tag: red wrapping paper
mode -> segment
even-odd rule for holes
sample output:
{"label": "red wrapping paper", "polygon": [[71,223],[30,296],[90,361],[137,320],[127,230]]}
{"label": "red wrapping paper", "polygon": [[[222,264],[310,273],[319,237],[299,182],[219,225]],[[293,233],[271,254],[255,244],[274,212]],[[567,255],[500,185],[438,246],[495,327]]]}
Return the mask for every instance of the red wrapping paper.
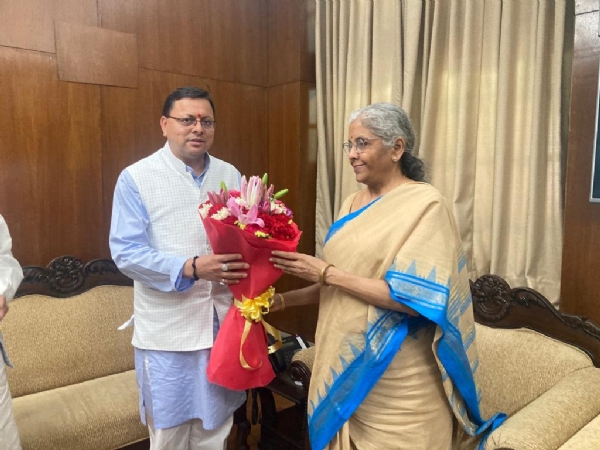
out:
{"label": "red wrapping paper", "polygon": [[[223,322],[212,349],[207,371],[208,381],[233,390],[243,390],[266,385],[274,378],[275,374],[268,359],[268,348],[266,332],[261,322],[253,322],[242,349],[246,361],[253,369],[247,369],[242,366],[239,359],[241,341],[246,321],[236,306],[232,305]],[[243,279],[237,284],[229,286],[235,299],[242,301],[242,297],[251,298],[257,297],[267,290],[282,274],[281,270],[275,268],[269,260],[272,250],[295,251],[301,235],[295,224],[296,235],[294,239],[289,241],[260,238],[235,226],[210,218],[203,218],[203,223],[214,254],[241,254],[244,261],[250,265],[247,278]]]}

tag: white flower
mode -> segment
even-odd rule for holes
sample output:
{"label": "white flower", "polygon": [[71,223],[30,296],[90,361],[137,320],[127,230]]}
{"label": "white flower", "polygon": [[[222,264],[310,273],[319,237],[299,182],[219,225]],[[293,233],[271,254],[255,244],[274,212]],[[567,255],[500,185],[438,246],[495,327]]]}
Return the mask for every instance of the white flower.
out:
{"label": "white flower", "polygon": [[231,215],[226,207],[224,205],[218,212],[213,214],[211,217],[211,218],[222,221],[223,220]]}
{"label": "white flower", "polygon": [[205,219],[208,215],[209,212],[212,205],[209,203],[205,203],[199,208],[199,212],[202,218]]}
{"label": "white flower", "polygon": [[272,214],[284,214],[286,210],[286,207],[282,203],[274,201],[271,201],[271,210]]}

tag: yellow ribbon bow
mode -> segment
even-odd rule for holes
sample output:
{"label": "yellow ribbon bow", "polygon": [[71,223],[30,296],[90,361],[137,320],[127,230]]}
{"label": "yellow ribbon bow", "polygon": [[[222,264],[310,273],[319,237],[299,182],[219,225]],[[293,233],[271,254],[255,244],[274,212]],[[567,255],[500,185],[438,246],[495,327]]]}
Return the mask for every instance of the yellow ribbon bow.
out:
{"label": "yellow ribbon bow", "polygon": [[242,295],[242,302],[234,298],[234,304],[238,309],[246,321],[241,340],[239,357],[242,367],[248,370],[255,370],[261,367],[262,361],[257,367],[253,367],[248,364],[243,354],[243,346],[254,322],[262,322],[266,331],[276,339],[276,342],[268,347],[268,352],[272,353],[281,347],[282,343],[280,332],[265,321],[263,316],[269,313],[269,310],[273,303],[273,299],[275,292],[274,287],[269,287],[266,291],[254,298],[247,298]]}

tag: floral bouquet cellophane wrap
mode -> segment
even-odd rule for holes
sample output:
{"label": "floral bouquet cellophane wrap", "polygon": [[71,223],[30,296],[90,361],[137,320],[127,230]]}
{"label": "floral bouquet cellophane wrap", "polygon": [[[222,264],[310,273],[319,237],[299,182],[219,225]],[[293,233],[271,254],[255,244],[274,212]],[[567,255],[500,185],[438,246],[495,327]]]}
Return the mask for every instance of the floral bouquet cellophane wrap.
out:
{"label": "floral bouquet cellophane wrap", "polygon": [[254,176],[247,180],[243,176],[240,191],[230,190],[222,184],[220,192],[209,192],[208,200],[200,205],[199,212],[214,254],[241,254],[244,261],[250,265],[247,278],[229,286],[234,298],[234,303],[227,313],[213,346],[207,370],[207,377],[210,382],[235,390],[243,390],[267,385],[275,375],[268,358],[267,330],[278,338],[278,332],[265,322],[263,316],[267,314],[273,300],[274,290],[272,285],[283,273],[269,262],[272,250],[296,251],[301,233],[293,220],[293,214],[279,198],[288,191],[274,192],[273,184],[267,188],[267,175],[262,178]]}

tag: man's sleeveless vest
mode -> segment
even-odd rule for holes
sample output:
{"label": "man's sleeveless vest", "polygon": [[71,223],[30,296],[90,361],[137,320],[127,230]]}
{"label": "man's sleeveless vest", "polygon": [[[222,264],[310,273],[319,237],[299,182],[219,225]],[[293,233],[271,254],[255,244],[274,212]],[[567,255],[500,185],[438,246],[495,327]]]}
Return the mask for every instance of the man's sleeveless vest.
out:
{"label": "man's sleeveless vest", "polygon": [[[149,246],[157,251],[188,258],[212,253],[198,210],[199,205],[207,199],[207,191],[219,191],[221,180],[230,188],[239,188],[239,172],[230,164],[210,155],[210,165],[200,188],[196,184],[183,162],[173,155],[167,143],[163,148],[127,168],[136,184],[149,217],[148,232]],[[178,351],[189,351],[210,348],[213,344],[213,304],[221,321],[232,303],[232,295],[227,287],[201,279],[185,292],[162,292],[138,282],[134,282],[134,333],[132,343],[135,347],[153,350]]]}

